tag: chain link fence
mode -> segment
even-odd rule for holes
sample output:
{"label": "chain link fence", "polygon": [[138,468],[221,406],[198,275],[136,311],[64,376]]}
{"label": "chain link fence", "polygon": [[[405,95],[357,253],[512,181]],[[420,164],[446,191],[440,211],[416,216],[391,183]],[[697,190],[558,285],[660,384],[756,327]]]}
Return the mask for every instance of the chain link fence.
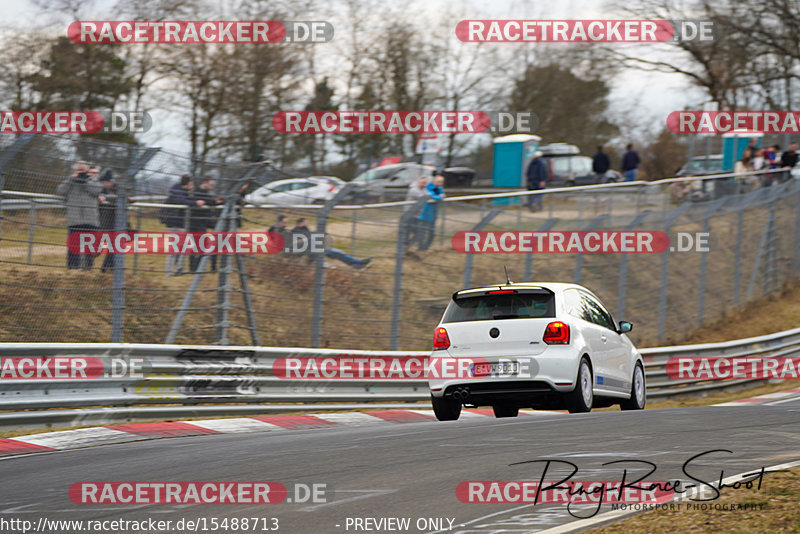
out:
{"label": "chain link fence", "polygon": [[[504,267],[513,281],[575,281],[595,291],[616,316],[636,323],[632,338],[639,344],[678,344],[692,330],[779,289],[796,278],[800,269],[800,188],[795,180],[774,180],[772,187],[740,187],[735,177],[690,182],[666,181],[544,191],[540,211],[529,211],[526,191],[479,194],[451,190],[439,205],[430,246],[422,251],[413,233],[424,201],[354,204],[348,189],[323,205],[253,206],[241,203],[241,184],[257,185],[294,175],[262,163],[225,163],[200,161],[154,148],[104,143],[66,136],[0,136],[0,341],[174,343],[417,350],[429,349],[431,333],[452,293],[461,288],[505,281]],[[219,204],[213,211],[217,230],[265,231],[286,215],[289,230],[303,217],[312,231],[325,232],[325,253],[203,257],[192,272],[188,258],[182,258],[183,276],[168,276],[164,255],[119,255],[95,258],[89,269],[67,268],[67,221],[64,200],[56,191],[80,160],[113,172],[119,195],[113,209],[114,229],[142,232],[166,231],[158,215],[167,192],[184,173],[215,178]],[[456,232],[468,230],[654,230],[667,232],[673,245],[679,245],[679,235],[709,234],[708,248],[650,254],[466,254],[455,251],[450,242]],[[182,207],[184,229],[197,213]]]}

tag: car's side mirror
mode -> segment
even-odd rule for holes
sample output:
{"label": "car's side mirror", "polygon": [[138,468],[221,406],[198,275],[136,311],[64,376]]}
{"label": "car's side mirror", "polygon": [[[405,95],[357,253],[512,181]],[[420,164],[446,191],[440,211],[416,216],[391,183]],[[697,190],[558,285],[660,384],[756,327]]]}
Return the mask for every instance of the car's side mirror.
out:
{"label": "car's side mirror", "polygon": [[619,325],[618,333],[626,333],[631,331],[633,327],[633,324],[627,321],[621,321],[620,320]]}

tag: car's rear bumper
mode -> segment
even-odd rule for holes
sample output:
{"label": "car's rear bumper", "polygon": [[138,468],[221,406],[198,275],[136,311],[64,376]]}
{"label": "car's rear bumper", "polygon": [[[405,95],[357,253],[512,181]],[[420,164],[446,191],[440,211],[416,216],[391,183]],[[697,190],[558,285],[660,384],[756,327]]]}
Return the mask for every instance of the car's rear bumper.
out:
{"label": "car's rear bumper", "polygon": [[[461,375],[457,377],[429,378],[429,385],[432,395],[439,397],[451,395],[457,391],[469,391],[469,396],[488,404],[492,404],[486,401],[501,397],[528,398],[554,396],[574,390],[579,362],[583,352],[571,346],[549,346],[543,353],[533,356],[493,357],[479,358],[483,362],[515,361],[520,363],[519,375],[513,376],[506,375],[477,377]],[[475,358],[454,358],[433,353],[432,358],[441,357],[457,360],[470,359],[474,362]],[[459,369],[463,367],[456,364],[452,368]]]}

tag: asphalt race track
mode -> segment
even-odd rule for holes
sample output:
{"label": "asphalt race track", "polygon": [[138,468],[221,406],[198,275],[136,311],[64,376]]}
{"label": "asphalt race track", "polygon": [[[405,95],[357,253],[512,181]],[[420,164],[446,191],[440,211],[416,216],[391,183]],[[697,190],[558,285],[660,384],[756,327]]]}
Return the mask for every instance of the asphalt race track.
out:
{"label": "asphalt race track", "polygon": [[[800,394],[790,398],[770,404],[620,412],[599,412],[577,415],[545,413],[511,419],[471,418],[445,423],[431,421],[264,433],[227,434],[148,440],[59,452],[12,456],[0,459],[0,520],[25,519],[38,526],[40,519],[126,520],[207,520],[196,531],[213,532],[211,518],[278,518],[278,533],[429,532],[440,530],[462,533],[537,532],[578,521],[563,504],[465,504],[456,499],[456,485],[465,480],[539,480],[545,463],[519,463],[546,459],[571,461],[579,468],[574,480],[620,480],[622,465],[600,465],[615,460],[648,460],[658,467],[646,480],[689,480],[681,468],[694,456],[713,449],[727,449],[733,453],[717,452],[691,460],[688,469],[697,480],[708,481],[739,474],[800,459]],[[327,484],[327,502],[262,505],[77,505],[67,496],[71,484],[81,481],[277,481],[290,488],[295,484]],[[409,518],[409,529],[398,529],[395,523],[356,522],[365,518]],[[215,532],[265,532],[266,519],[255,529],[219,529]],[[570,508],[577,515],[589,516],[596,504]],[[640,476],[646,472],[644,464],[628,465],[629,473]],[[151,529],[142,532],[182,532],[174,527],[170,530]],[[566,474],[551,467],[548,475]],[[611,508],[605,504],[597,517]]]}

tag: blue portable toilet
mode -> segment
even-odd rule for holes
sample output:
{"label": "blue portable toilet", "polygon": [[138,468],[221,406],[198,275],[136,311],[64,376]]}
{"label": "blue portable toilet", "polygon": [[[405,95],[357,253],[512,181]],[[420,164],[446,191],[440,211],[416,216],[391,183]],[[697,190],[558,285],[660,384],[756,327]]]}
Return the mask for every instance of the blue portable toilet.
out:
{"label": "blue portable toilet", "polygon": [[747,147],[752,139],[757,140],[756,147],[760,147],[763,133],[749,130],[735,130],[723,135],[723,146],[722,169],[725,172],[732,172],[734,168],[736,161],[740,160],[744,151]]}
{"label": "blue portable toilet", "polygon": [[539,136],[526,134],[514,134],[506,136],[494,138],[493,181],[493,187],[512,188],[526,187],[527,180],[525,174],[528,165],[534,153],[538,150],[541,139]]}

